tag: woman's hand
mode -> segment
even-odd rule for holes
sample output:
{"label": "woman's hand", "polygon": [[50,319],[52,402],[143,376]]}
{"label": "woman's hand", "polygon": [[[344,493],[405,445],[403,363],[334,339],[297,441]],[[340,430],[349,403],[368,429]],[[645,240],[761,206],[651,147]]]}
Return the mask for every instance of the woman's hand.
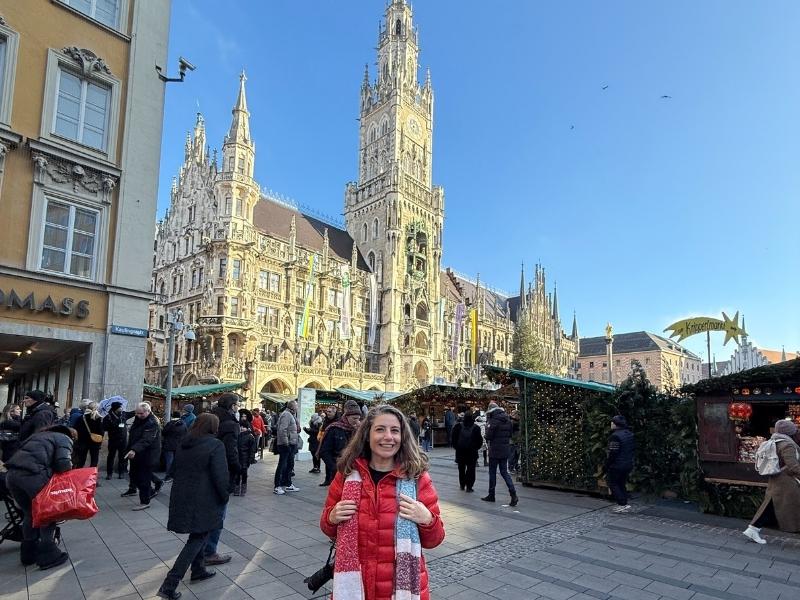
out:
{"label": "woman's hand", "polygon": [[347,521],[357,512],[357,503],[352,500],[341,500],[333,507],[328,516],[328,520],[333,526]]}
{"label": "woman's hand", "polygon": [[415,500],[404,494],[400,494],[399,511],[400,516],[419,525],[426,526],[430,525],[434,517],[430,510],[421,502]]}

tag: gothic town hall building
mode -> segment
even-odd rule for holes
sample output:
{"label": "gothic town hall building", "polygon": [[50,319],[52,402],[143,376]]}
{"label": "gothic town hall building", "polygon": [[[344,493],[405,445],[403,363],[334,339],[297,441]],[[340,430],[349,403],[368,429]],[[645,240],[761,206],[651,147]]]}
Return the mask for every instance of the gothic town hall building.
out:
{"label": "gothic town hall building", "polygon": [[[412,23],[412,10],[405,0],[390,1],[378,38],[378,71],[373,81],[367,70],[360,91],[360,139],[358,181],[346,184],[344,199],[345,229],[302,212],[293,204],[265,193],[253,178],[257,150],[251,135],[243,74],[220,157],[208,154],[203,117],[198,114],[193,134],[187,136],[184,162],[171,190],[171,204],[156,233],[150,330],[146,369],[148,383],[164,384],[166,373],[168,315],[179,309],[196,336],[195,341],[177,340],[173,386],[245,380],[251,401],[261,392],[294,394],[300,387],[402,391],[440,378],[448,382],[475,381],[479,364],[510,365],[513,330],[518,318],[535,330],[552,374],[571,375],[577,355],[578,337],[575,321],[569,337],[562,330],[556,293],[547,293],[544,269],[537,265],[533,282],[526,290],[523,273],[519,296],[510,296],[442,267],[445,191],[431,182],[434,94],[429,72],[423,84],[418,81],[418,34]],[[477,310],[477,356],[473,356],[470,311]]]}

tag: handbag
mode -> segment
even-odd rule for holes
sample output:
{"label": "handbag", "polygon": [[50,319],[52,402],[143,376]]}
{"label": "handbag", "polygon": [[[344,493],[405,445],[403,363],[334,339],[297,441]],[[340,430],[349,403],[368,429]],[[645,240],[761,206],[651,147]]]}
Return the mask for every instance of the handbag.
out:
{"label": "handbag", "polygon": [[310,591],[314,593],[333,578],[334,572],[335,546],[335,542],[332,542],[327,560],[324,566],[316,572],[303,580],[307,585]]}
{"label": "handbag", "polygon": [[88,422],[84,414],[83,420],[88,432],[89,432],[90,440],[95,443],[102,443],[103,439],[103,435],[91,432]]}
{"label": "handbag", "polygon": [[93,517],[99,510],[94,499],[97,481],[97,467],[75,469],[54,474],[47,483],[32,500],[32,527],[37,528],[56,522],[66,520],[84,520]]}

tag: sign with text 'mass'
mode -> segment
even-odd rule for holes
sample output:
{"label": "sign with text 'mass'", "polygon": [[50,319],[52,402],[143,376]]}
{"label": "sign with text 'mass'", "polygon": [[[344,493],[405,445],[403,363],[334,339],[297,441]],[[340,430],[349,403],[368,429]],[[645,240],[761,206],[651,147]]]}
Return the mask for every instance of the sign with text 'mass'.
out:
{"label": "sign with text 'mass'", "polygon": [[56,302],[50,295],[38,302],[33,292],[23,297],[18,294],[15,289],[7,291],[0,289],[0,305],[8,310],[19,311],[27,310],[33,313],[51,313],[58,316],[67,317],[73,316],[79,319],[84,319],[89,316],[89,300],[76,300],[67,296]]}

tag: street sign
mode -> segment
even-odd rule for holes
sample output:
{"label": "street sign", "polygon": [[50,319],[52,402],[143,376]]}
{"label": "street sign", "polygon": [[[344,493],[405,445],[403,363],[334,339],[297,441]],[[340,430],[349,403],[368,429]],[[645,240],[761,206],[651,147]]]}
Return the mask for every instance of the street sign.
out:
{"label": "street sign", "polygon": [[110,333],[113,334],[128,336],[144,338],[148,337],[148,329],[137,328],[117,325],[111,325]]}

